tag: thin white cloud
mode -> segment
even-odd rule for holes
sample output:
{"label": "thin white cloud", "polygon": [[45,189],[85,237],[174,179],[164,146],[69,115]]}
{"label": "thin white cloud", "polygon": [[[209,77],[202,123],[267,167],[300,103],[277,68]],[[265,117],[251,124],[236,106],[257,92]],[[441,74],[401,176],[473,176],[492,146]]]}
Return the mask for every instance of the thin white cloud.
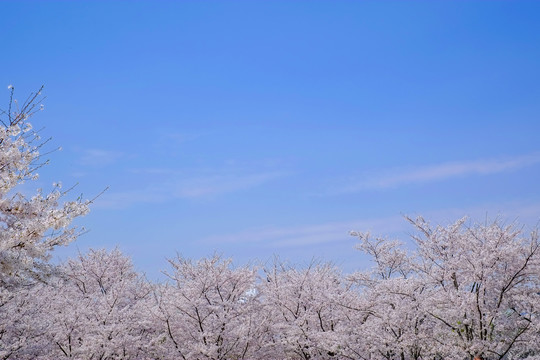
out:
{"label": "thin white cloud", "polygon": [[398,187],[402,185],[439,181],[451,178],[473,175],[487,175],[511,171],[530,166],[540,163],[540,153],[534,153],[521,156],[460,162],[450,162],[406,170],[398,170],[390,171],[382,175],[369,178],[341,188],[338,192],[342,193],[355,192],[373,189],[381,189]]}
{"label": "thin white cloud", "polygon": [[83,165],[92,166],[103,166],[113,164],[123,156],[123,154],[119,152],[106,150],[102,149],[86,149],[80,159],[80,163]]}
{"label": "thin white cloud", "polygon": [[[387,236],[391,238],[396,237],[406,241],[410,233],[414,232],[414,228],[404,219],[404,215],[398,215],[375,218],[367,218],[349,221],[318,224],[309,224],[297,226],[271,227],[254,228],[230,234],[220,234],[199,240],[203,243],[217,246],[227,244],[256,244],[269,249],[301,247],[309,247],[324,244],[346,242],[354,243],[354,239],[350,235],[350,231],[369,232],[376,236]],[[421,213],[415,212],[405,214],[413,218],[421,215],[433,224],[448,225],[465,216],[469,217],[472,222],[492,221],[498,218],[507,223],[517,222],[516,224],[524,225],[526,231],[531,229],[538,225],[540,220],[540,203],[508,202],[510,203],[486,204],[464,208],[449,208],[426,211]]]}
{"label": "thin white cloud", "polygon": [[[202,134],[188,133],[172,133],[168,132],[161,137],[166,140],[171,141],[177,144],[182,144],[186,142],[195,140],[202,136]],[[163,145],[163,141],[158,142],[161,146]]]}
{"label": "thin white cloud", "polygon": [[277,172],[268,172],[247,174],[235,175],[237,174],[227,175],[216,175],[203,177],[199,177],[185,180],[178,183],[174,192],[174,196],[180,198],[193,198],[202,197],[244,190],[255,187],[272,180],[283,176],[285,174]]}
{"label": "thin white cloud", "polygon": [[94,203],[92,207],[94,209],[125,209],[137,204],[161,203],[170,200],[170,196],[166,198],[166,193],[163,191],[159,191],[156,189],[149,188],[144,190],[135,190],[115,192],[110,190],[101,195]]}
{"label": "thin white cloud", "polygon": [[320,224],[311,224],[299,226],[281,227],[266,227],[246,230],[241,232],[230,234],[222,234],[205,238],[201,240],[202,242],[217,245],[227,243],[257,243],[264,247],[271,248],[300,247],[328,243],[333,243],[347,241],[351,241],[350,231],[354,230],[361,231],[370,231],[377,234],[397,232],[406,229],[407,224],[400,215],[388,217],[356,220],[355,221],[335,222]]}
{"label": "thin white cloud", "polygon": [[[188,178],[184,178],[176,171],[169,172],[167,180],[156,182],[151,186],[136,190],[116,192],[112,191],[104,194],[96,203],[95,207],[108,208],[124,208],[141,203],[161,203],[176,199],[186,199],[207,198],[233,192],[242,191],[259,186],[278,178],[285,177],[286,173],[275,171],[241,174],[217,174]],[[162,174],[165,172],[162,168],[157,174]]]}
{"label": "thin white cloud", "polygon": [[134,174],[153,175],[165,176],[176,175],[179,173],[178,170],[169,168],[151,167],[147,167],[143,168],[133,168],[129,170],[130,172]]}

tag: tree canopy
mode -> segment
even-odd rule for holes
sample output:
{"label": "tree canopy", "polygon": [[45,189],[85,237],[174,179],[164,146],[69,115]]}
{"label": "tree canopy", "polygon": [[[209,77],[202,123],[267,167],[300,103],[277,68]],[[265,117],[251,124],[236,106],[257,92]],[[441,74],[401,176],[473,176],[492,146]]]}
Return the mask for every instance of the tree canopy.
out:
{"label": "tree canopy", "polygon": [[178,256],[169,260],[166,282],[152,282],[136,271],[130,259],[118,250],[92,250],[60,264],[49,264],[51,250],[74,240],[81,232],[70,224],[74,219],[87,213],[91,201],[80,199],[61,202],[67,194],[56,183],[48,193],[40,189],[32,196],[18,190],[21,184],[37,179],[37,169],[47,163],[40,153],[47,141],[42,141],[28,120],[39,108],[40,90],[21,104],[14,100],[12,87],[8,109],[0,111],[0,359],[232,359],[511,359],[540,359],[540,245],[537,230],[527,233],[517,224],[505,224],[502,220],[474,224],[466,217],[446,226],[432,225],[423,218],[406,218],[416,231],[404,242],[357,232],[352,233],[358,240],[357,249],[370,257],[373,267],[345,275],[333,264],[316,262],[302,268],[279,260],[267,266],[234,266],[232,260],[216,255],[195,261]]}

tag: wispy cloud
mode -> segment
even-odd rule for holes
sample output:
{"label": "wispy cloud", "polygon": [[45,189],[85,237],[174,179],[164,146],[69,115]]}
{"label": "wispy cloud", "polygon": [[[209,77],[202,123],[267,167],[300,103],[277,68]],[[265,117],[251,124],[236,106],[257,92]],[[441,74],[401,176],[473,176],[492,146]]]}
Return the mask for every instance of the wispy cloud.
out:
{"label": "wispy cloud", "polygon": [[251,229],[236,233],[230,234],[222,234],[205,238],[202,242],[210,244],[239,243],[257,243],[264,247],[273,248],[298,247],[346,241],[350,241],[350,231],[354,230],[363,231],[371,231],[378,234],[387,233],[393,233],[405,229],[407,225],[402,216],[387,217],[367,219],[362,219],[353,221],[322,223],[324,224],[309,224],[300,226],[280,227],[266,227]]}
{"label": "wispy cloud", "polygon": [[166,189],[147,188],[140,190],[116,191],[107,190],[93,205],[93,209],[123,209],[128,208],[136,204],[162,203],[171,199],[171,197],[166,195]]}
{"label": "wispy cloud", "polygon": [[195,140],[202,136],[202,134],[198,133],[186,133],[170,132],[165,133],[167,134],[162,135],[162,139],[159,143],[162,147],[163,143],[163,140],[168,141],[171,141],[177,144],[182,144],[186,142]]}
{"label": "wispy cloud", "polygon": [[492,221],[499,218],[507,223],[515,222],[525,226],[524,230],[532,229],[538,225],[540,220],[540,203],[506,202],[494,204],[485,204],[462,208],[445,208],[426,211],[420,213],[416,212],[371,218],[366,218],[340,222],[331,222],[319,224],[307,224],[298,226],[268,227],[252,228],[234,233],[211,236],[199,240],[203,243],[212,245],[237,244],[255,244],[268,249],[303,247],[351,241],[350,231],[369,232],[376,236],[387,236],[391,238],[396,237],[406,241],[410,233],[414,232],[413,227],[405,220],[404,214],[413,218],[420,215],[434,224],[448,225],[465,216],[469,217],[472,222]]}
{"label": "wispy cloud", "polygon": [[245,174],[217,175],[187,179],[175,185],[174,196],[181,198],[193,198],[228,193],[247,189],[255,187],[272,180],[283,176],[283,173],[276,171],[274,172],[269,172]]}
{"label": "wispy cloud", "polygon": [[349,185],[343,187],[335,192],[344,193],[355,192],[373,189],[381,189],[397,187],[402,185],[431,182],[472,175],[487,175],[511,171],[530,166],[540,163],[540,153],[534,153],[521,156],[479,160],[473,161],[449,162],[405,170],[396,169],[392,171],[387,171],[382,175],[366,178]]}
{"label": "wispy cloud", "polygon": [[83,165],[92,166],[103,166],[113,164],[124,155],[120,152],[113,151],[101,149],[86,149],[80,159],[80,163]]}
{"label": "wispy cloud", "polygon": [[247,190],[262,185],[275,179],[283,177],[287,173],[276,171],[268,171],[236,174],[232,173],[202,175],[194,177],[185,178],[178,172],[173,170],[167,171],[164,169],[154,169],[150,173],[158,175],[167,174],[167,179],[154,182],[151,186],[147,186],[140,189],[127,191],[114,192],[114,191],[104,194],[100,201],[96,203],[96,207],[115,208],[125,208],[138,203],[161,203],[176,199],[185,199],[208,198],[228,193]]}

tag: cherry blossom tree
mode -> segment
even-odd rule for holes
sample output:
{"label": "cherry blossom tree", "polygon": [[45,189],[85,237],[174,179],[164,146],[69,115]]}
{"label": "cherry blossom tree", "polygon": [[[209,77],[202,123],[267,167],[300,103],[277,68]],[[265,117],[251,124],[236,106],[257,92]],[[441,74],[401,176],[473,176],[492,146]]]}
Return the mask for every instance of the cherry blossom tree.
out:
{"label": "cherry blossom tree", "polygon": [[284,263],[276,261],[273,267],[265,270],[266,280],[262,282],[261,289],[265,308],[272,324],[270,328],[272,336],[266,345],[275,358],[286,359],[312,359],[345,358],[352,339],[350,316],[350,312],[359,307],[359,300],[351,285],[345,282],[339,270],[330,264],[321,264],[311,263],[306,269],[298,269]]}
{"label": "cherry blossom tree", "polygon": [[538,235],[536,231],[527,236],[519,228],[496,221],[492,223],[468,225],[466,218],[446,227],[440,226],[433,227],[422,218],[408,219],[419,232],[412,239],[416,249],[406,254],[401,244],[380,238],[371,241],[368,235],[355,233],[361,240],[360,249],[372,256],[376,265],[373,271],[356,274],[355,279],[363,288],[362,294],[373,306],[364,330],[371,351],[386,359],[467,358],[480,357],[486,359],[518,359],[538,354],[539,350],[540,260]]}
{"label": "cherry blossom tree", "polygon": [[22,104],[13,98],[14,88],[10,86],[10,100],[6,110],[0,109],[0,289],[15,285],[39,274],[38,270],[46,264],[52,250],[57,246],[66,244],[74,240],[80,232],[74,227],[69,227],[73,219],[87,213],[89,202],[79,199],[59,204],[60,199],[66,194],[58,183],[54,185],[51,191],[47,193],[40,189],[32,196],[17,191],[17,187],[27,181],[38,179],[37,169],[47,163],[39,152],[48,141],[41,141],[38,132],[34,131],[29,121],[30,117],[43,108],[40,104],[41,90],[31,94]]}
{"label": "cherry blossom tree", "polygon": [[152,330],[144,321],[144,314],[147,310],[146,300],[151,297],[151,288],[147,281],[134,270],[130,259],[116,249],[110,252],[103,250],[91,250],[87,253],[60,266],[57,281],[48,283],[48,301],[43,320],[51,325],[47,333],[50,346],[45,358],[55,354],[54,358],[122,359],[144,359],[151,336]]}
{"label": "cherry blossom tree", "polygon": [[29,121],[30,117],[43,108],[41,104],[41,90],[32,94],[21,104],[14,97],[14,88],[10,86],[10,98],[6,109],[0,109],[0,358],[33,358],[38,348],[35,340],[47,330],[45,324],[34,322],[43,304],[36,303],[35,299],[44,299],[42,287],[38,286],[34,288],[33,284],[45,281],[50,269],[48,262],[52,250],[59,245],[65,245],[72,241],[80,234],[81,230],[69,225],[76,217],[86,214],[91,201],[80,200],[60,202],[67,192],[61,190],[61,184],[54,184],[49,192],[38,189],[35,194],[31,195],[21,191],[21,184],[38,178],[37,170],[48,162],[40,152],[49,140],[42,141],[37,131],[34,131]]}
{"label": "cherry blossom tree", "polygon": [[445,352],[451,355],[480,355],[486,358],[502,359],[523,356],[531,351],[531,346],[537,350],[540,303],[540,244],[536,230],[527,236],[517,227],[496,222],[485,224],[468,225],[465,218],[447,227],[431,227],[422,217],[411,221],[420,232],[414,239],[418,247],[418,258],[416,262],[416,271],[426,286],[425,297],[425,311],[439,324],[434,339]]}
{"label": "cherry blossom tree", "polygon": [[44,309],[47,305],[47,301],[49,293],[47,288],[42,283],[37,285],[18,287],[8,291],[4,289],[4,293],[1,297],[0,310],[2,317],[0,321],[0,359],[4,360],[9,359],[35,359],[47,351],[48,343],[44,336],[51,331],[51,326],[43,317]]}
{"label": "cherry blossom tree", "polygon": [[421,359],[429,353],[429,337],[431,325],[428,318],[421,308],[421,302],[424,285],[414,274],[410,257],[404,249],[401,242],[379,237],[372,238],[369,233],[356,233],[352,235],[359,236],[360,242],[356,248],[372,257],[375,266],[370,270],[353,274],[351,278],[358,284],[365,306],[358,315],[363,316],[361,331],[366,347],[353,352],[359,356],[368,354],[377,358],[392,359]]}
{"label": "cherry blossom tree", "polygon": [[194,262],[180,257],[169,261],[173,271],[165,274],[171,279],[169,283],[163,284],[156,289],[158,305],[154,311],[154,319],[162,335],[153,342],[161,358],[202,359],[213,359],[217,360],[253,358],[255,347],[254,341],[257,337],[257,332],[261,324],[257,322],[255,309],[258,305],[258,294],[256,290],[256,269],[248,267],[233,268],[230,260],[215,256]]}

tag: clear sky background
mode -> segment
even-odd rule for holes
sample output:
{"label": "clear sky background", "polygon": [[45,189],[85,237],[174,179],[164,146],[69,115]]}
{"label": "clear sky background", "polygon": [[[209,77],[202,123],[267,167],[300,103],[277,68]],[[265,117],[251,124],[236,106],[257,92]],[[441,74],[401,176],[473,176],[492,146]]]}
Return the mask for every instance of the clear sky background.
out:
{"label": "clear sky background", "polygon": [[401,217],[421,215],[445,225],[466,214],[479,221],[500,216],[508,222],[516,220],[530,229],[540,220],[540,2],[387,1],[176,1],[2,1],[0,76],[3,108],[9,99],[8,84],[14,84],[18,99],[45,84],[45,110],[32,120],[64,150],[50,155],[51,164],[32,187],[45,186],[59,180],[90,198],[110,186],[80,222],[91,230],[56,256],[64,258],[84,249],[116,246],[133,257],[136,267],[154,278],[176,252],[193,259],[219,252],[242,263],[252,260],[268,261],[274,254],[300,264],[314,258],[333,261],[348,271],[367,266],[347,232],[357,230],[405,238],[413,230]]}

